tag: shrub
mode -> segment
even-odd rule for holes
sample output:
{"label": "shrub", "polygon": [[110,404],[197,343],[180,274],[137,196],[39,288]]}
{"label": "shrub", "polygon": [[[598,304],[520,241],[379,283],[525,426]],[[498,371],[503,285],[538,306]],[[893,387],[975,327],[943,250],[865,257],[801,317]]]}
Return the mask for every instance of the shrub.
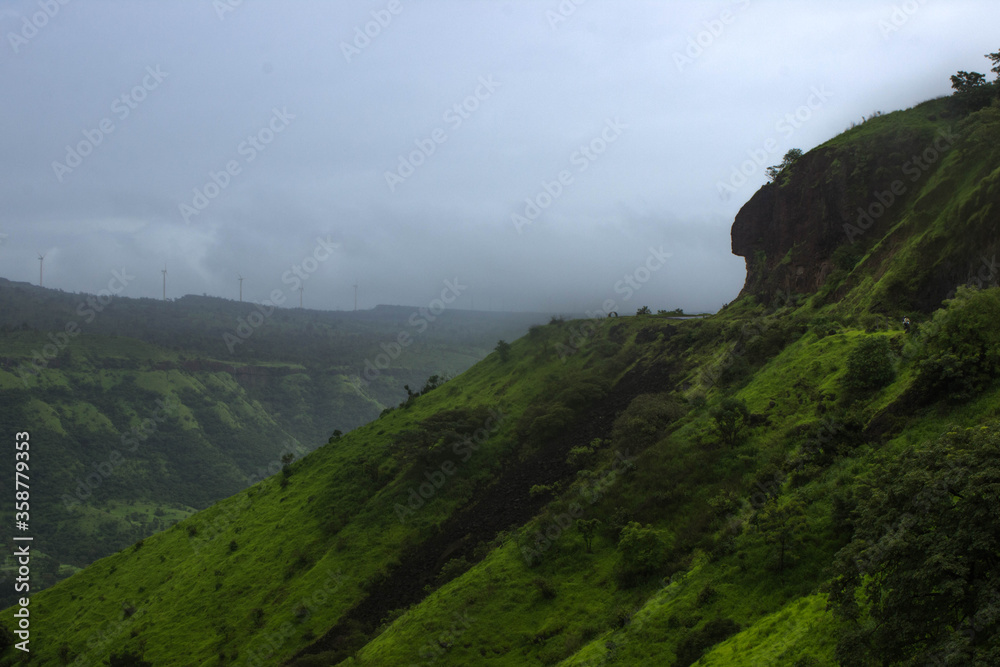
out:
{"label": "shrub", "polygon": [[859,322],[866,333],[872,333],[885,330],[887,329],[885,317],[874,313],[866,313],[859,318]]}
{"label": "shrub", "polygon": [[1000,372],[1000,314],[1000,289],[995,288],[983,291],[974,288],[960,287],[955,298],[946,302],[946,307],[936,312],[927,331],[918,380],[930,395],[942,395],[954,401],[966,400],[987,387]]}
{"label": "shrub", "polygon": [[473,566],[463,557],[450,559],[444,564],[439,572],[437,579],[438,585],[443,585],[461,576]]}
{"label": "shrub", "polygon": [[586,464],[593,456],[595,449],[593,445],[594,442],[600,443],[599,439],[595,439],[590,446],[580,446],[572,448],[569,453],[566,460],[568,465],[575,467],[579,467]]}
{"label": "shrub", "polygon": [[717,592],[710,584],[706,584],[698,594],[696,600],[698,606],[704,606],[717,596]]}
{"label": "shrub", "polygon": [[837,268],[845,272],[853,269],[864,255],[852,244],[845,244],[837,248],[832,255],[832,260]]}
{"label": "shrub", "polygon": [[715,429],[724,443],[733,447],[739,444],[743,432],[750,419],[750,412],[745,402],[739,399],[727,398],[711,411]]}
{"label": "shrub", "polygon": [[668,545],[661,533],[650,526],[644,527],[637,522],[631,522],[622,529],[619,540],[618,549],[621,555],[620,562],[621,573],[625,582],[630,583],[642,577],[654,574],[662,567],[665,561]]}
{"label": "shrub", "polygon": [[665,428],[684,414],[684,408],[668,393],[641,395],[632,400],[627,409],[616,419],[612,431],[612,437],[617,446],[635,451],[641,451],[654,444]]}
{"label": "shrub", "polygon": [[109,656],[108,663],[109,667],[152,667],[153,663],[145,660],[140,652],[132,652],[124,650],[119,653],[114,653]]}
{"label": "shrub", "polygon": [[542,598],[548,600],[556,598],[557,593],[556,589],[546,580],[540,577],[536,577],[532,583],[539,592]]}
{"label": "shrub", "polygon": [[678,646],[674,667],[687,667],[697,661],[707,649],[735,634],[740,631],[740,627],[733,620],[726,618],[719,618],[708,621],[703,627],[688,633]]}
{"label": "shrub", "polygon": [[847,370],[843,381],[848,388],[860,391],[866,391],[879,389],[891,383],[895,376],[895,371],[892,351],[886,336],[864,336],[855,346],[850,353],[847,360]]}
{"label": "shrub", "polygon": [[555,491],[553,485],[533,485],[529,490],[529,495],[532,499],[553,494]]}
{"label": "shrub", "polygon": [[498,341],[495,349],[500,359],[501,363],[506,363],[510,357],[511,345],[502,339]]}

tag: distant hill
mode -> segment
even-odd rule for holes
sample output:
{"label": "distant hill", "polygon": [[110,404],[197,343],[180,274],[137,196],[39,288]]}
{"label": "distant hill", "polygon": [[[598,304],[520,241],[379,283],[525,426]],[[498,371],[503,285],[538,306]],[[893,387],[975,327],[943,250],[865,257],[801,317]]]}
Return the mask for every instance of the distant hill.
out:
{"label": "distant hill", "polygon": [[[347,313],[275,309],[230,355],[224,337],[254,313],[254,306],[214,298],[188,297],[170,302],[91,295],[66,293],[0,279],[0,428],[9,433],[28,430],[36,443],[33,526],[41,567],[38,582],[46,584],[119,549],[282,469],[282,456],[301,457],[327,441],[334,431],[346,432],[377,417],[382,410],[407,398],[405,384],[419,390],[430,376],[456,375],[489,352],[499,338],[516,338],[548,316],[501,313],[446,312],[422,326],[417,308],[390,307]],[[394,351],[400,333],[413,331],[412,342],[391,359],[383,356],[383,345]],[[375,371],[364,372],[369,359]],[[416,327],[408,319],[417,312]]]}

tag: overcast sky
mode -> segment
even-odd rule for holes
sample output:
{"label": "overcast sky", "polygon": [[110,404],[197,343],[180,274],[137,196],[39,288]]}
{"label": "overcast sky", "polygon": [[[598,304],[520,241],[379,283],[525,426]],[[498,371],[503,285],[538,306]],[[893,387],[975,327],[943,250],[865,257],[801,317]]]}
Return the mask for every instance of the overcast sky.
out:
{"label": "overcast sky", "polygon": [[[297,306],[300,282],[307,308],[352,309],[356,279],[362,309],[379,303],[425,306],[447,289],[457,294],[457,308],[595,312],[611,299],[624,314],[640,307],[713,311],[739,293],[745,262],[731,255],[729,230],[736,212],[766,180],[756,161],[775,165],[789,148],[812,149],[873,111],[904,108],[950,92],[949,76],[959,69],[989,72],[984,54],[1000,49],[1000,4],[996,0],[624,2],[620,0],[434,1],[173,0],[166,2],[83,0],[0,0],[0,277],[38,283],[38,253],[44,254],[45,286],[96,293],[125,269],[125,297],[160,297],[165,264],[169,299],[192,293],[237,298],[242,274],[245,301],[262,301],[274,291]],[[751,174],[744,184],[733,173],[742,166]]]}

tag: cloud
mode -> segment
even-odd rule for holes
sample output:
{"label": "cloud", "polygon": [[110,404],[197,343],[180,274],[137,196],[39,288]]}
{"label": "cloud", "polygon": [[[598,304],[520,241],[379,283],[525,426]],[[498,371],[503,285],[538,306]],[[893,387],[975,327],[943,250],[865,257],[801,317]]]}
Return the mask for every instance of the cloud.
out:
{"label": "cloud", "polygon": [[[762,168],[725,200],[716,187],[751,153],[775,138],[772,164],[792,146],[809,150],[876,109],[904,108],[949,91],[948,77],[954,70],[983,68],[1000,8],[990,2],[927,3],[886,39],[880,26],[893,9],[855,0],[834,4],[774,2],[585,3],[553,26],[547,15],[559,3],[443,2],[408,5],[377,31],[368,25],[384,6],[318,2],[246,3],[219,18],[209,2],[121,3],[95,0],[54,16],[23,49],[0,56],[5,95],[0,122],[18,131],[0,134],[0,225],[6,278],[36,281],[36,248],[50,248],[45,284],[72,290],[92,284],[125,262],[138,268],[130,296],[160,296],[163,262],[168,264],[168,292],[236,296],[238,272],[251,298],[261,298],[324,234],[344,245],[305,288],[308,304],[325,308],[352,308],[354,279],[362,283],[363,303],[421,304],[456,275],[471,285],[460,306],[577,311],[595,307],[656,247],[669,247],[674,257],[640,292],[651,308],[716,309],[742,287],[743,261],[730,255],[729,226],[739,208],[765,180]],[[800,108],[818,85],[834,94],[789,136],[776,128],[781,119]],[[114,125],[61,182],[53,169],[108,119]],[[510,217],[541,196],[543,210],[519,235]],[[348,62],[343,50],[367,27],[373,36]],[[186,224],[180,208],[200,193],[207,204]],[[602,132],[614,118],[628,126],[614,142],[602,138]],[[385,174],[399,171],[402,159],[410,171],[391,189]],[[272,123],[277,109],[295,116],[279,131]],[[676,56],[701,41],[690,62],[679,68]],[[154,86],[147,77],[151,67],[168,74]],[[552,195],[563,171],[573,177]]]}

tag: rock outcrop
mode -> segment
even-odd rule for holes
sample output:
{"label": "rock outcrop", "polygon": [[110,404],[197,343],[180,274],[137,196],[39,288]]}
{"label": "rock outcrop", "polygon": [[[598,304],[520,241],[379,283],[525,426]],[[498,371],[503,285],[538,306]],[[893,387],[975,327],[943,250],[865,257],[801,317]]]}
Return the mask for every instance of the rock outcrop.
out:
{"label": "rock outcrop", "polygon": [[[1000,246],[1000,186],[995,156],[972,155],[985,145],[976,135],[1000,121],[986,114],[965,122],[919,108],[876,119],[873,123],[805,154],[773,183],[763,186],[738,213],[732,228],[732,252],[747,259],[747,278],[740,297],[751,295],[768,305],[797,294],[813,294],[828,284],[831,300],[847,298],[872,310],[888,312],[896,309],[933,310],[961,284],[995,285],[998,275],[993,255]],[[863,297],[848,294],[859,285],[868,291]],[[953,233],[961,226],[966,233]]]}

